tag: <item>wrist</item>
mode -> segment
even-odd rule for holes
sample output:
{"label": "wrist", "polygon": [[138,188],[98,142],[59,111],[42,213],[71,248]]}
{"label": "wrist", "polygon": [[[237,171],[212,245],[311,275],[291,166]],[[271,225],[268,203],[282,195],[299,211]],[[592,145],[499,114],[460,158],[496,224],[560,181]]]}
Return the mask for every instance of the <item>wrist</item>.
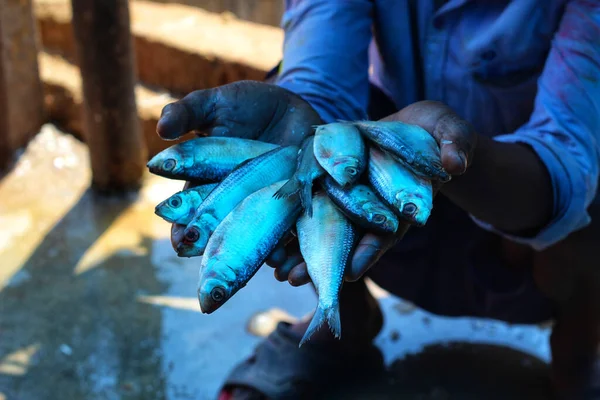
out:
{"label": "wrist", "polygon": [[440,188],[441,192],[457,205],[476,218],[493,226],[497,229],[509,233],[535,232],[544,227],[552,219],[553,203],[553,192],[550,177],[546,167],[531,147],[518,143],[507,143],[496,141],[489,137],[479,136],[472,162],[465,173],[455,177]]}

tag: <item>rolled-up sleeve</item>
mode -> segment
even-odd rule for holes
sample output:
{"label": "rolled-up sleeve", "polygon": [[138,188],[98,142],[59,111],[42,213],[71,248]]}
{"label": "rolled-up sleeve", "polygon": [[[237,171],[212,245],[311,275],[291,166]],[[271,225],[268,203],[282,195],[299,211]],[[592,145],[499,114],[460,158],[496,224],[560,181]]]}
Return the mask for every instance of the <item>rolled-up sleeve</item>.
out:
{"label": "rolled-up sleeve", "polygon": [[282,22],[282,26],[285,32],[283,59],[279,70],[278,85],[298,94],[313,106],[325,121],[367,119],[366,111],[369,93],[368,68],[368,48],[372,35],[371,31],[373,4],[371,0],[288,0]]}
{"label": "rolled-up sleeve", "polygon": [[544,70],[538,82],[538,90],[533,113],[528,123],[512,134],[496,136],[495,140],[506,142],[515,142],[527,144],[535,151],[547,168],[552,182],[554,194],[554,212],[552,221],[534,237],[520,237],[503,233],[480,221],[475,220],[481,227],[494,231],[515,241],[529,245],[537,250],[542,250],[558,242],[571,233],[584,227],[591,222],[587,209],[596,196],[599,175],[600,153],[600,1],[569,1],[566,7],[559,29],[555,36]]}

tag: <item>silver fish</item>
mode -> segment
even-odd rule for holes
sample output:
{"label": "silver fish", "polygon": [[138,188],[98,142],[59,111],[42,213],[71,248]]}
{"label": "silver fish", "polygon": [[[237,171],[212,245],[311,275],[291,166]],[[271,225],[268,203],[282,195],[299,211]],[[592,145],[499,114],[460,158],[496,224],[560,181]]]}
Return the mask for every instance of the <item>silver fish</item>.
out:
{"label": "silver fish", "polygon": [[396,232],[399,222],[397,217],[392,210],[391,211],[368,186],[359,184],[344,188],[337,184],[330,176],[325,176],[321,181],[323,187],[334,204],[355,224],[375,233],[386,234],[390,234]]}
{"label": "silver fish", "polygon": [[213,189],[219,184],[214,183],[212,184],[204,184],[180,191],[158,204],[155,208],[155,214],[162,218],[168,222],[186,225],[192,220],[196,210]]}
{"label": "silver fish", "polygon": [[279,241],[293,226],[302,209],[298,196],[276,199],[272,195],[286,182],[283,180],[256,191],[244,199],[217,227],[208,242],[201,264],[199,276],[198,295],[201,311],[208,314],[212,313],[228,300],[252,278]]}
{"label": "silver fish", "polygon": [[444,182],[449,181],[451,177],[442,166],[440,149],[435,139],[424,129],[416,125],[408,124],[398,121],[361,121],[351,123],[358,128],[362,134],[385,150],[406,163],[416,174],[431,180],[435,179]]}
{"label": "silver fish", "polygon": [[321,165],[337,183],[343,186],[355,183],[359,179],[367,164],[367,157],[365,145],[359,131],[352,124],[338,123],[329,123],[331,124],[321,125],[316,128],[314,143],[314,153],[317,160]]}
{"label": "silver fish", "polygon": [[431,213],[433,197],[432,185],[431,181],[417,176],[405,165],[384,151],[371,147],[367,177],[371,185],[380,195],[400,216],[417,226],[424,226]]}
{"label": "silver fish", "polygon": [[180,257],[189,257],[202,255],[210,236],[218,225],[244,198],[258,190],[281,180],[288,179],[292,176],[295,170],[295,161],[298,150],[297,146],[288,146],[274,149],[264,154],[245,162],[231,172],[207,197],[196,210],[194,217],[185,229],[183,239],[177,247],[177,252]]}
{"label": "silver fish", "polygon": [[311,218],[306,215],[300,216],[296,225],[301,253],[306,263],[308,272],[315,286],[318,296],[318,304],[311,322],[300,343],[301,347],[320,327],[326,320],[335,337],[341,337],[341,329],[339,305],[339,297],[344,277],[345,270],[355,243],[356,233],[352,225],[324,192],[314,194],[313,201],[313,217]]}
{"label": "silver fish", "polygon": [[147,164],[149,171],[154,174],[168,178],[182,180],[188,180],[204,182],[217,182],[223,179],[237,166],[247,160],[258,156],[279,146],[254,140],[231,137],[200,137],[179,143],[164,150],[153,157]]}
{"label": "silver fish", "polygon": [[277,198],[285,198],[290,196],[299,192],[302,205],[309,216],[312,216],[312,188],[314,180],[324,175],[325,171],[318,162],[315,157],[313,148],[314,136],[310,136],[304,140],[298,154],[298,159],[296,171],[290,180],[279,190],[273,195]]}

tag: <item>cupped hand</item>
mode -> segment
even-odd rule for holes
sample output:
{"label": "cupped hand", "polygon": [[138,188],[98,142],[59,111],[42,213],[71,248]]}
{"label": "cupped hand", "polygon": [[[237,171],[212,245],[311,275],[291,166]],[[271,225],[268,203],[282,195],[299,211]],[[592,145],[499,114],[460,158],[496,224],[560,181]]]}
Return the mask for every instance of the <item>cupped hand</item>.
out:
{"label": "cupped hand", "polygon": [[[284,146],[291,145],[299,145],[305,137],[313,133],[313,125],[322,124],[322,120],[314,109],[298,95],[275,85],[253,81],[240,81],[213,88],[194,91],[181,99],[164,107],[157,125],[157,132],[164,140],[175,140],[190,132],[194,132],[200,135],[237,137],[264,141]],[[185,226],[172,224],[171,241],[174,249],[182,239]],[[190,183],[186,182],[184,189],[190,187]]]}
{"label": "cupped hand", "polygon": [[228,136],[259,140],[284,146],[289,145],[299,145],[305,137],[313,132],[313,126],[323,122],[315,110],[299,96],[283,88],[270,84],[253,81],[239,81],[227,85],[193,92],[178,101],[164,106],[157,127],[157,132],[164,140],[175,140],[189,132],[212,136]]}
{"label": "cupped hand", "polygon": [[[431,134],[440,146],[442,163],[444,169],[454,176],[463,174],[472,163],[474,151],[477,144],[477,136],[471,124],[460,117],[449,107],[441,102],[431,101],[421,101],[412,104],[395,113],[383,118],[382,121],[399,121],[420,126]],[[392,247],[404,236],[410,226],[407,222],[401,222],[397,232],[391,236],[381,236],[370,233],[365,234],[360,241],[355,250],[345,277],[346,281],[355,281],[359,279]],[[296,286],[303,285],[311,281],[306,266],[297,252],[297,243],[292,243],[286,248],[279,246],[279,258],[272,261],[272,266],[276,267],[275,275],[278,280],[288,280],[291,285]],[[287,257],[281,255],[287,253],[292,255]],[[438,190],[434,190],[435,197]]]}

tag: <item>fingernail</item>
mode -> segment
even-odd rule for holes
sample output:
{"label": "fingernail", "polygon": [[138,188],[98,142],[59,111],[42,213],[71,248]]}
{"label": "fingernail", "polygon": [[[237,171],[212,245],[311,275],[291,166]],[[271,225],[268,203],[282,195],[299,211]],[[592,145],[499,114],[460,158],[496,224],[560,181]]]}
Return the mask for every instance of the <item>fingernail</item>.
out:
{"label": "fingernail", "polygon": [[467,158],[465,153],[461,150],[459,150],[458,153],[458,157],[460,158],[462,165],[462,172],[465,172],[467,168]]}

